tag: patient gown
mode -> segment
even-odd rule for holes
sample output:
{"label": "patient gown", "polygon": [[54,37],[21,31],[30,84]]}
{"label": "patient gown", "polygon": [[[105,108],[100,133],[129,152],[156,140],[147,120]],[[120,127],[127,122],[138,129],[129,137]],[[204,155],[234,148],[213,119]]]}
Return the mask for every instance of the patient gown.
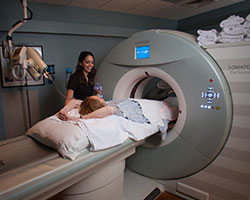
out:
{"label": "patient gown", "polygon": [[132,121],[142,123],[150,123],[150,122],[145,116],[143,113],[142,107],[141,107],[140,103],[135,100],[129,99],[124,99],[122,100],[115,100],[109,101],[106,103],[110,106],[115,108],[115,112],[114,114],[118,116],[121,116]]}

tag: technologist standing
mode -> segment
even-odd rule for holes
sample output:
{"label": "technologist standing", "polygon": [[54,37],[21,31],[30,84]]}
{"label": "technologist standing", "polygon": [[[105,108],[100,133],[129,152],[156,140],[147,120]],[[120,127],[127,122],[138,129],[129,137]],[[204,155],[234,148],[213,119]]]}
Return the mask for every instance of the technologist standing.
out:
{"label": "technologist standing", "polygon": [[97,72],[94,66],[95,62],[94,56],[91,52],[85,51],[84,51],[80,53],[78,60],[78,64],[77,64],[75,72],[70,76],[67,87],[67,97],[65,101],[65,106],[71,99],[76,98],[74,99],[84,100],[86,97],[91,96],[97,94],[101,94],[101,91],[95,90],[94,88],[96,72]]}

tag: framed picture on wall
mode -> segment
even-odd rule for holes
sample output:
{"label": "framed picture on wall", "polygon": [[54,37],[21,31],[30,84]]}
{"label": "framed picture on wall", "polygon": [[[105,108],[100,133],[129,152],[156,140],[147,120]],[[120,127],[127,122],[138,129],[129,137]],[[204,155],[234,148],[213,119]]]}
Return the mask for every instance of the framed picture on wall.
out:
{"label": "framed picture on wall", "polygon": [[[44,78],[40,78],[42,79],[38,81],[35,81],[27,71],[26,76],[24,79],[25,80],[17,80],[13,77],[10,66],[9,59],[7,59],[3,57],[2,46],[0,46],[0,56],[1,72],[2,86],[4,87],[8,87],[27,86],[31,86],[44,85]],[[41,56],[43,59],[43,51],[42,46],[27,46],[34,48]],[[19,46],[15,47],[18,48]]]}

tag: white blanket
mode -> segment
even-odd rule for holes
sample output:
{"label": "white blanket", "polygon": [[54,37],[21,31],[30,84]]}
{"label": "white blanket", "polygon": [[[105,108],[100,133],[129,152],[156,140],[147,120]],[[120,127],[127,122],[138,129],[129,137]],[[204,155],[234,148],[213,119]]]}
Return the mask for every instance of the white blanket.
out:
{"label": "white blanket", "polygon": [[90,150],[95,151],[106,149],[117,145],[121,144],[129,138],[134,139],[132,140],[138,141],[143,139],[155,133],[159,130],[157,126],[146,123],[141,123],[133,122],[122,117],[113,115],[100,119],[92,119],[84,120],[82,119],[78,121],[79,126],[83,129],[83,131],[87,129],[86,133],[89,140],[91,144]]}
{"label": "white blanket", "polygon": [[30,128],[25,134],[31,137],[45,145],[50,147],[58,151],[63,157],[71,160],[75,160],[80,153],[89,147],[90,151],[97,151],[105,149],[116,146],[121,144],[129,138],[138,141],[143,139],[159,131],[161,127],[155,124],[141,123],[134,122],[121,117],[115,115],[111,115],[107,117],[99,119],[87,119],[89,120],[80,119],[76,121],[63,121],[59,119],[56,115],[54,115],[43,120],[39,122]]}

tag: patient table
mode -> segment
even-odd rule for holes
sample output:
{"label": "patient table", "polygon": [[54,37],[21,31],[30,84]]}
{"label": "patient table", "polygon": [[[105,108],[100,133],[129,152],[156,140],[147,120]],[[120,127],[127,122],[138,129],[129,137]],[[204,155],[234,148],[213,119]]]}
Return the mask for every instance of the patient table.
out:
{"label": "patient table", "polygon": [[[105,150],[97,152],[91,152],[87,150],[83,151],[77,159],[73,161],[67,159],[63,159],[57,152],[40,144],[29,137],[25,136],[15,138],[0,142],[0,156],[1,160],[0,169],[1,173],[0,178],[0,199],[8,200],[43,199],[47,199],[55,194],[59,193],[60,199],[71,199],[71,195],[76,199],[86,199],[90,200],[99,199],[122,199],[123,175],[125,164],[125,159],[135,152],[135,146],[142,142],[135,142],[129,139],[121,145]],[[79,186],[82,190],[77,190]]]}

